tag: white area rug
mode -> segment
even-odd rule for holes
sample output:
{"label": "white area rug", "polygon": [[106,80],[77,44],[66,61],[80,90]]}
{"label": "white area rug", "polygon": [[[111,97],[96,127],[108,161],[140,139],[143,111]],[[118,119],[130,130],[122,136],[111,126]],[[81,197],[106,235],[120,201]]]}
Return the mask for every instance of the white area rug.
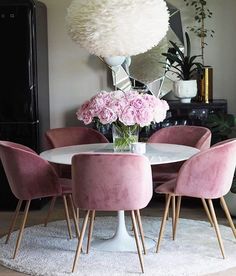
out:
{"label": "white area rug", "polygon": [[[92,247],[89,254],[82,254],[79,260],[77,273],[71,274],[71,270],[77,243],[77,239],[69,240],[65,221],[58,221],[49,224],[46,228],[41,225],[26,228],[21,245],[20,250],[15,260],[12,259],[15,241],[17,232],[14,232],[8,245],[4,244],[6,238],[0,238],[0,263],[12,269],[32,275],[49,276],[66,276],[70,275],[93,276],[102,275],[106,276],[125,275],[141,275],[138,256],[136,253],[108,252],[95,251]],[[218,245],[214,230],[207,222],[180,219],[177,231],[177,237],[176,241],[172,241],[171,236],[171,220],[168,221],[163,241],[161,247],[160,253],[156,254],[154,248],[148,249],[148,254],[144,257],[145,275],[152,276],[157,276],[202,275],[219,271],[225,270],[236,265],[236,242],[230,228],[225,226],[220,226],[226,252],[226,259],[223,261]],[[114,232],[116,224],[116,217],[96,217],[94,232],[94,237],[110,238]],[[155,239],[159,230],[160,222],[157,218],[149,217],[143,217],[142,219],[146,236]],[[129,217],[126,218],[128,229],[131,229]]]}

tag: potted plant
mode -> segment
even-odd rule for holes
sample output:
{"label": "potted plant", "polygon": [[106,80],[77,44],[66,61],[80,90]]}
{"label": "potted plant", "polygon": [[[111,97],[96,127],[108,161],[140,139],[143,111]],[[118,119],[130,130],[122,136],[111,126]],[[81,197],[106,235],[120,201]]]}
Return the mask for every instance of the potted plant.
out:
{"label": "potted plant", "polygon": [[200,40],[201,55],[203,67],[203,69],[199,75],[199,89],[198,100],[208,103],[213,99],[213,70],[212,66],[205,65],[205,58],[204,54],[205,46],[207,45],[206,40],[207,37],[213,37],[214,33],[214,30],[206,28],[206,20],[211,19],[213,14],[207,6],[207,0],[184,0],[186,6],[191,6],[194,10],[194,19],[196,24],[192,26],[188,26],[187,29],[194,33]]}
{"label": "potted plant", "polygon": [[176,97],[180,98],[180,101],[184,103],[189,103],[192,97],[195,97],[197,93],[197,83],[196,78],[197,72],[201,71],[203,65],[199,62],[196,62],[196,58],[200,57],[197,55],[191,56],[191,42],[189,36],[187,32],[185,32],[185,36],[186,40],[184,53],[180,48],[174,41],[170,41],[171,46],[173,47],[169,49],[167,53],[163,53],[161,54],[167,58],[167,60],[164,64],[166,68],[166,72],[171,72],[174,74],[176,74],[179,79],[178,81],[174,81],[173,90]]}

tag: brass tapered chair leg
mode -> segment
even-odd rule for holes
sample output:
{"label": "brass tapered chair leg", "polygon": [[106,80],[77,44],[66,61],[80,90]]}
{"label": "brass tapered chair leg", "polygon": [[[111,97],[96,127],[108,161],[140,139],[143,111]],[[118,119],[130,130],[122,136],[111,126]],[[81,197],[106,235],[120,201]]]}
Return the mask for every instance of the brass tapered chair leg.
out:
{"label": "brass tapered chair leg", "polygon": [[144,237],[144,233],[141,219],[140,212],[141,211],[137,210],[135,211],[138,224],[140,234],[141,238],[142,245],[143,249],[143,253],[146,255],[145,241]]}
{"label": "brass tapered chair leg", "polygon": [[142,273],[144,273],[144,266],[143,257],[140,246],[139,241],[138,233],[137,228],[136,220],[134,211],[132,209],[131,214],[131,216],[134,230],[134,234],[137,248],[139,259],[141,267]]}
{"label": "brass tapered chair leg", "polygon": [[173,230],[173,240],[175,240],[176,234],[177,225],[179,217],[181,204],[181,198],[183,197],[179,196],[177,198],[177,203],[176,212],[174,225]]}
{"label": "brass tapered chair leg", "polygon": [[228,221],[233,233],[235,238],[236,238],[236,230],[232,219],[227,205],[223,196],[222,198],[221,196],[220,200],[222,207],[226,215]]}
{"label": "brass tapered chair leg", "polygon": [[173,234],[174,232],[174,228],[176,216],[176,200],[175,195],[173,195],[171,201],[172,199],[172,236],[175,234]]}
{"label": "brass tapered chair leg", "polygon": [[11,234],[14,229],[17,218],[22,204],[23,200],[19,200],[16,207],[13,218],[11,224],[9,228],[8,234],[6,238],[5,244],[7,244],[10,238]]}
{"label": "brass tapered chair leg", "polygon": [[158,240],[156,248],[156,252],[158,252],[160,247],[160,245],[163,235],[166,222],[167,216],[169,211],[169,207],[171,198],[171,196],[169,193],[166,201],[166,203],[164,213],[161,224]]}
{"label": "brass tapered chair leg", "polygon": [[76,236],[79,237],[80,233],[78,222],[79,224],[79,222],[76,217],[76,214],[74,204],[71,193],[69,196],[69,198],[70,204],[73,216],[73,219],[76,232]]}
{"label": "brass tapered chair leg", "polygon": [[70,239],[72,239],[72,234],[70,220],[68,208],[66,196],[65,195],[61,196],[63,197],[64,207],[66,219],[67,225],[69,236]]}
{"label": "brass tapered chair leg", "polygon": [[95,210],[93,210],[91,215],[90,218],[90,222],[88,236],[87,244],[87,248],[86,253],[88,254],[89,252],[91,241],[93,230],[95,215]]}
{"label": "brass tapered chair leg", "polygon": [[[167,201],[168,198],[168,194],[165,194],[165,206]],[[167,215],[167,221],[169,218],[169,209]]]}
{"label": "brass tapered chair leg", "polygon": [[53,197],[52,197],[49,209],[47,215],[47,216],[44,223],[44,227],[46,227],[48,223],[49,219],[53,209],[54,209],[54,207],[57,197],[55,196]]}
{"label": "brass tapered chair leg", "polygon": [[210,223],[213,228],[213,223],[210,212],[209,211],[206,201],[204,198],[201,198],[202,203],[207,216]]}
{"label": "brass tapered chair leg", "polygon": [[28,200],[25,207],[23,219],[20,229],[17,240],[13,256],[13,258],[14,260],[16,256],[22,239],[24,229],[28,214],[29,208],[31,202],[32,201]]}
{"label": "brass tapered chair leg", "polygon": [[90,210],[88,210],[84,219],[82,227],[81,232],[80,238],[78,239],[78,243],[75,256],[72,269],[72,272],[75,272],[77,262],[79,258],[81,252],[82,246],[82,244],[86,228],[90,212]]}
{"label": "brass tapered chair leg", "polygon": [[214,209],[214,207],[211,199],[208,199],[209,208],[210,208],[211,215],[213,222],[214,227],[216,232],[217,237],[220,248],[220,249],[224,260],[225,258],[225,254],[224,247],[220,232],[216,216]]}

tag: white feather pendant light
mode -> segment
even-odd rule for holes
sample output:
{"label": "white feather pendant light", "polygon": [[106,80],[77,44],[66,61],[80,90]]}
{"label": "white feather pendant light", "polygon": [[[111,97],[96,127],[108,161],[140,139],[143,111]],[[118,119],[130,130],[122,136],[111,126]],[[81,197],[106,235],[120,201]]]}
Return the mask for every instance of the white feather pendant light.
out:
{"label": "white feather pendant light", "polygon": [[69,7],[66,19],[68,32],[72,39],[86,49],[92,54],[103,57],[118,56],[127,56],[136,55],[145,52],[158,44],[166,34],[169,24],[169,15],[165,0],[73,0]]}

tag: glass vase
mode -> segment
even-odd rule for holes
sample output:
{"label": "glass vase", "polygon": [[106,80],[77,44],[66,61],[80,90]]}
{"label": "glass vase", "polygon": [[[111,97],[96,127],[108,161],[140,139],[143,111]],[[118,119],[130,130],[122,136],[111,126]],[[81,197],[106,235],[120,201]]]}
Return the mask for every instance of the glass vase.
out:
{"label": "glass vase", "polygon": [[113,124],[112,127],[113,147],[115,152],[117,152],[130,151],[131,149],[130,145],[132,144],[130,143],[138,142],[139,134],[139,126],[137,125],[128,126],[121,124]]}

